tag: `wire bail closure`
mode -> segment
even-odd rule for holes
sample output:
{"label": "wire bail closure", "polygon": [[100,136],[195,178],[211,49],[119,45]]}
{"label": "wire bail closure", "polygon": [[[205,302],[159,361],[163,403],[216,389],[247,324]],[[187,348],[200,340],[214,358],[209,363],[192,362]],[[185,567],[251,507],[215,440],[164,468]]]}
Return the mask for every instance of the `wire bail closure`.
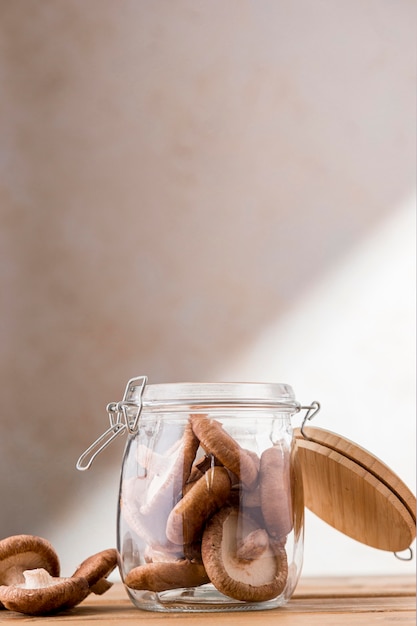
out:
{"label": "wire bail closure", "polygon": [[[148,380],[147,376],[140,376],[131,379],[128,381],[122,401],[109,403],[106,408],[111,426],[91,444],[79,458],[75,467],[80,471],[84,471],[90,468],[95,458],[117,438],[121,434],[127,430],[129,434],[133,435],[137,432],[139,424],[139,420],[142,409],[142,398],[144,390]],[[137,396],[136,400],[132,402],[132,396]],[[132,419],[131,413],[134,408],[135,412]]]}
{"label": "wire bail closure", "polygon": [[[80,471],[84,471],[90,468],[96,457],[106,448],[120,435],[126,431],[131,435],[136,434],[138,430],[140,417],[142,409],[142,399],[144,391],[148,381],[148,376],[139,376],[129,380],[126,386],[122,401],[109,403],[106,408],[110,423],[110,427],[92,443],[79,458],[76,464],[76,468]],[[299,406],[297,410],[305,410],[307,411],[302,424],[301,431],[304,437],[307,438],[303,430],[305,422],[312,419],[320,409],[320,404],[315,400],[310,406]]]}
{"label": "wire bail closure", "polygon": [[322,405],[317,401],[313,401],[310,406],[304,406],[300,407],[301,410],[305,410],[307,411],[305,415],[301,426],[300,431],[305,440],[311,440],[306,434],[304,430],[307,421],[311,421],[320,410]]}
{"label": "wire bail closure", "polygon": [[413,551],[411,547],[406,548],[406,555],[402,555],[401,553],[395,552],[393,553],[395,557],[396,558],[401,561],[405,562],[412,561],[414,557]]}

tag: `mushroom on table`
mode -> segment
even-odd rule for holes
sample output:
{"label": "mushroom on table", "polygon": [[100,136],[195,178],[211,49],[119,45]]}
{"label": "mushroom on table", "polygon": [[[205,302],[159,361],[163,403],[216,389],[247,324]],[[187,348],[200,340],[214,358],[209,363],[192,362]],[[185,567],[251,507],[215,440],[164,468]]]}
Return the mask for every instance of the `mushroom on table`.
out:
{"label": "mushroom on table", "polygon": [[[25,579],[23,573],[26,570],[41,568],[45,569],[51,576],[58,576],[60,571],[60,564],[58,556],[54,548],[50,542],[43,538],[32,535],[21,534],[5,538],[0,541],[0,586],[5,586],[24,583]],[[0,608],[4,608],[3,604],[0,599]]]}
{"label": "mushroom on table", "polygon": [[44,569],[26,570],[23,574],[25,579],[23,583],[0,587],[0,598],[7,609],[30,615],[45,615],[60,610],[72,608],[84,600],[90,592],[88,581],[84,578],[67,578],[53,577]]}
{"label": "mushroom on table", "polygon": [[107,549],[90,556],[81,563],[71,577],[81,577],[86,579],[89,585],[90,591],[96,594],[101,595],[113,585],[106,579],[116,567],[118,560],[118,554],[116,549]]}
{"label": "mushroom on table", "polygon": [[71,577],[60,577],[60,565],[58,556],[53,547],[46,539],[32,535],[15,535],[0,541],[0,607],[30,615],[45,615],[74,607],[85,599],[91,592],[103,593],[112,585],[107,581],[107,577],[117,564],[117,551],[113,549],[105,550],[85,559]]}

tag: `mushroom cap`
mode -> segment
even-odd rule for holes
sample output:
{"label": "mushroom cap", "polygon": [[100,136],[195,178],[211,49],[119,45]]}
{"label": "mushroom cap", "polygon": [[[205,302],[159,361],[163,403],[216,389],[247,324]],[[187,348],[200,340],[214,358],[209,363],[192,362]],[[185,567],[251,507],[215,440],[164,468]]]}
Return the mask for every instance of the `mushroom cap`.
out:
{"label": "mushroom cap", "polygon": [[116,549],[106,549],[91,556],[84,560],[78,567],[72,577],[81,577],[86,579],[91,590],[100,594],[105,592],[112,584],[104,579],[114,570],[117,565],[118,559],[118,554]]}
{"label": "mushroom cap", "polygon": [[54,577],[59,576],[60,570],[60,566],[59,559],[51,543],[45,539],[36,536],[23,534],[11,536],[0,541],[0,584],[4,585],[19,584],[24,582],[23,571],[31,569],[42,568],[46,570]]}
{"label": "mushroom cap", "polygon": [[[90,590],[87,580],[83,578],[55,578],[49,577],[50,580],[47,586],[34,587],[30,584],[29,588],[25,586],[25,582],[21,585],[16,585],[0,586],[0,600],[7,609],[30,615],[44,615],[58,611],[71,608],[79,603],[86,598]],[[39,573],[48,575],[46,570],[36,569],[24,573],[27,574],[35,574]]]}
{"label": "mushroom cap", "polygon": [[274,446],[264,450],[261,456],[259,475],[259,483],[262,513],[264,518],[267,531],[274,539],[283,539],[289,534],[293,527],[293,519],[292,496],[289,451],[278,446]]}
{"label": "mushroom cap", "polygon": [[261,602],[273,599],[280,595],[285,587],[288,575],[288,567],[286,553],[282,545],[275,542],[271,542],[265,529],[260,529],[256,521],[245,513],[239,512],[238,507],[225,506],[210,519],[203,534],[202,547],[203,564],[212,583],[220,592],[230,597],[241,601],[252,602]]}
{"label": "mushroom cap", "polygon": [[231,483],[227,470],[220,466],[214,466],[205,473],[173,508],[168,517],[166,529],[166,535],[172,543],[181,545],[190,544],[200,539],[204,525],[211,515],[225,503],[230,493]]}
{"label": "mushroom cap", "polygon": [[199,441],[189,423],[186,423],[185,427],[180,440],[163,455],[158,454],[148,449],[145,455],[142,449],[141,456],[148,458],[144,466],[147,471],[149,478],[146,482],[146,491],[144,501],[141,508],[143,514],[154,513],[160,506],[161,500],[168,500],[170,503],[177,498],[189,477],[192,465],[196,455],[199,445]]}
{"label": "mushroom cap", "polygon": [[189,422],[187,422],[181,435],[168,449],[161,453],[141,443],[137,445],[137,459],[140,465],[146,470],[146,474],[152,476],[165,475],[171,472],[170,464],[172,459],[178,459],[178,467],[175,468],[175,479],[180,483],[185,483],[188,477],[199,446],[199,442],[193,431]]}
{"label": "mushroom cap", "polygon": [[223,428],[221,423],[204,415],[196,414],[192,414],[190,419],[193,430],[206,452],[213,455],[227,468],[239,478],[243,484],[249,488],[254,487],[258,476],[258,469],[256,463],[252,457],[252,454],[242,448]]}
{"label": "mushroom cap", "polygon": [[140,590],[147,590],[157,592],[184,587],[186,588],[198,586],[209,582],[204,566],[200,563],[196,563],[185,559],[174,562],[156,562],[138,566],[129,572],[124,580],[125,585],[131,589]]}

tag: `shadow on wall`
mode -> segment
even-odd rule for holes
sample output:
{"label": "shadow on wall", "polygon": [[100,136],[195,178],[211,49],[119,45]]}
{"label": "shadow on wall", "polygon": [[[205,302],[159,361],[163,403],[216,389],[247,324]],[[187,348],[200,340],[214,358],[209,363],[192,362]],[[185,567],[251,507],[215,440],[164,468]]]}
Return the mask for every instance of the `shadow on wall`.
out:
{"label": "shadow on wall", "polygon": [[95,476],[78,475],[74,467],[80,451],[106,427],[105,405],[119,398],[129,377],[146,372],[152,382],[204,379],[289,309],[293,301],[412,191],[414,184],[414,3],[291,1],[189,1],[101,0],[32,0],[29,7],[24,0],[0,0],[1,151],[0,160],[1,226],[0,230],[2,429],[0,442],[1,498],[0,536],[22,532],[41,533],[74,492],[83,497],[100,482],[100,468],[120,465],[120,445],[109,452]]}
{"label": "shadow on wall", "polygon": [[[315,398],[321,401],[321,410],[312,424],[339,433],[381,458],[415,494],[416,465],[415,451],[416,433],[415,410],[415,294],[409,287],[416,284],[415,247],[415,198],[410,198],[343,258],[296,298],[289,309],[237,353],[210,371],[210,380],[290,380],[301,404],[308,404]],[[78,563],[87,553],[115,543],[115,517],[118,492],[118,468],[111,467],[104,452],[90,471],[101,482],[82,499],[78,493],[67,498],[66,504],[45,527],[48,536],[57,547],[63,564],[70,574],[78,557]],[[416,563],[398,560],[389,552],[372,548],[347,537],[306,510],[306,534],[303,571],[305,575],[343,576],[413,574]],[[301,412],[292,419],[294,427],[300,425],[305,412]],[[91,477],[86,475],[86,488]]]}

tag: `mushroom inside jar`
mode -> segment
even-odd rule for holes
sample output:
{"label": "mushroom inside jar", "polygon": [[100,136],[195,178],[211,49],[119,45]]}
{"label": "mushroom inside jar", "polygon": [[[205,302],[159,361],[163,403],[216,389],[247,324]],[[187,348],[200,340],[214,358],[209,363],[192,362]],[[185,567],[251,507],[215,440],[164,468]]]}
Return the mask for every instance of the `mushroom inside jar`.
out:
{"label": "mushroom inside jar", "polygon": [[288,571],[286,553],[283,545],[270,539],[265,529],[259,528],[258,521],[241,512],[238,507],[224,507],[209,520],[203,534],[202,549],[203,562],[210,580],[219,591],[235,600],[258,602],[270,600],[280,595],[285,587]]}
{"label": "mushroom inside jar", "polygon": [[[139,537],[141,556],[135,564],[131,562],[123,577],[126,585],[131,589],[155,591],[194,587],[210,582],[221,594],[242,602],[264,602],[278,597],[284,592],[288,577],[288,567],[285,543],[293,528],[293,518],[288,444],[279,442],[266,448],[260,455],[245,449],[228,433],[220,422],[201,414],[191,415],[187,425],[187,446],[183,437],[182,445],[185,463],[166,463],[170,470],[165,482],[177,485],[177,491],[170,496],[170,510],[167,515],[166,498],[160,498],[164,505],[160,512],[166,524],[162,538],[160,532],[152,536],[152,519],[159,520],[157,506],[153,506],[152,517],[147,520],[147,532],[142,534],[140,524],[132,524],[132,516],[143,521],[145,507],[139,502],[134,513],[130,502],[123,502],[124,489],[122,484],[121,511],[130,511],[123,522],[131,532]],[[147,453],[141,448],[142,457],[152,455],[151,449]],[[159,582],[152,583],[153,570]],[[158,497],[153,497],[153,502],[158,503]],[[193,437],[188,436],[191,426]],[[171,475],[175,467],[176,475]]]}

